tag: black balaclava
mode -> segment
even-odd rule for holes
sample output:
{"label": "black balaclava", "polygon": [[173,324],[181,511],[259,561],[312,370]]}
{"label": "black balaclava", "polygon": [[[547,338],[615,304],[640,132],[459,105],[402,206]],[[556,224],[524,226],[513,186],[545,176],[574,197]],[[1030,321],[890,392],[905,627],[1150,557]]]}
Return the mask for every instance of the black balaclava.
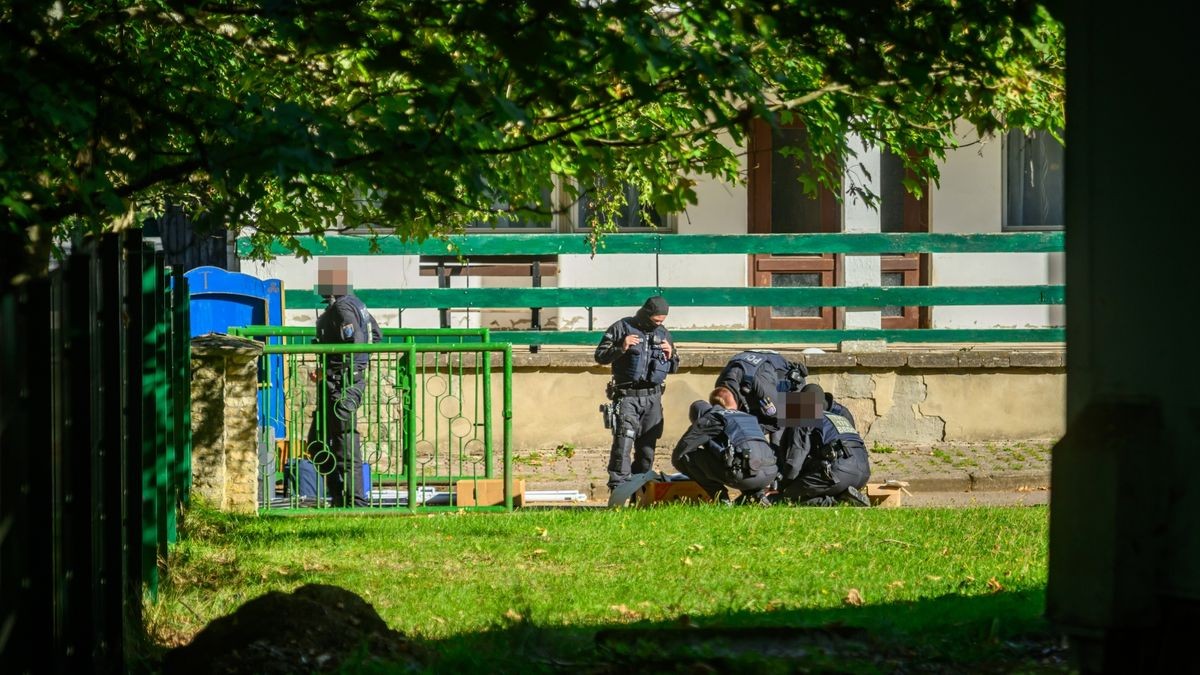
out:
{"label": "black balaclava", "polygon": [[650,317],[658,315],[667,315],[669,311],[669,305],[664,297],[656,295],[649,297],[637,312],[636,318],[643,328],[652,328],[654,324],[650,321]]}

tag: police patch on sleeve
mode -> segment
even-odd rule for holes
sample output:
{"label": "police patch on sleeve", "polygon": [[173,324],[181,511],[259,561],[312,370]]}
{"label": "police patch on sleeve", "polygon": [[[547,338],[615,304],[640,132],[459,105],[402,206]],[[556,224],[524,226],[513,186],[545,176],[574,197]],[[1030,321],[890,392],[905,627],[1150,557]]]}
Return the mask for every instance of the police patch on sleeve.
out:
{"label": "police patch on sleeve", "polygon": [[858,433],[852,423],[844,417],[836,414],[826,412],[825,415],[831,422],[839,433],[847,434],[848,433]]}
{"label": "police patch on sleeve", "polygon": [[352,339],[354,336],[354,326],[351,324],[343,324],[341,330],[341,334],[344,339]]}

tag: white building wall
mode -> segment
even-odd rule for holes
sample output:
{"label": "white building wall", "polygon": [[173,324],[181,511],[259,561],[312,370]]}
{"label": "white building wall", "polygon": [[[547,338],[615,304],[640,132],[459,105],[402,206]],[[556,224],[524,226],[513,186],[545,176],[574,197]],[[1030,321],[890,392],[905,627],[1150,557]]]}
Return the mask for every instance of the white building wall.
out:
{"label": "white building wall", "polygon": [[[582,287],[739,287],[749,283],[748,255],[659,256],[634,254],[560,255],[558,275],[543,277],[543,286]],[[942,164],[940,185],[931,190],[931,231],[956,233],[1001,232],[1003,204],[1002,145],[998,138],[950,151]],[[1030,253],[992,254],[945,253],[932,255],[932,284],[946,286],[1064,284],[1063,255]],[[696,178],[697,205],[674,217],[677,235],[747,233],[748,195],[745,185],[732,186],[713,179]],[[1037,327],[1063,325],[1062,307],[1022,306],[945,307],[933,308],[934,328]],[[363,256],[349,258],[352,285],[359,288],[436,288],[436,276],[421,276],[418,256]],[[673,308],[667,325],[672,328],[738,329],[750,326],[746,307],[679,307]],[[315,259],[306,263],[294,258],[280,258],[268,263],[241,261],[241,271],[258,277],[281,279],[285,289],[312,288],[318,279]],[[530,311],[525,308],[484,312],[460,310],[451,312],[452,327],[529,328]],[[439,317],[437,309],[407,309],[402,314],[394,309],[371,307],[382,327],[438,327]],[[543,329],[587,330],[588,314],[584,307],[544,308],[540,314]],[[530,287],[529,277],[451,277],[451,287]],[[646,299],[630,296],[628,306],[594,309],[591,326],[596,331],[631,313]],[[311,309],[286,309],[285,320],[288,325],[313,325],[317,312]],[[563,231],[572,231],[569,223],[563,223]]]}
{"label": "white building wall", "polygon": [[[881,215],[879,211],[870,207],[851,192],[849,181],[843,184],[843,232],[878,233],[881,229]],[[849,254],[844,256],[844,285],[848,287],[878,287],[881,283],[881,263],[879,255],[857,255]],[[881,154],[878,149],[869,146],[856,136],[851,136],[850,146],[858,148],[858,161],[864,170],[860,185],[878,193],[881,187]],[[845,308],[844,317],[844,327],[848,329],[877,329],[881,328],[882,308],[876,307]]]}
{"label": "white building wall", "polygon": [[[353,256],[347,258],[351,286],[357,288],[436,288],[437,278],[419,276],[419,256]],[[317,285],[317,258],[312,258],[306,263],[298,258],[280,257],[268,262],[241,260],[241,272],[265,279],[276,278],[281,280],[284,290],[311,289]],[[438,327],[438,313],[436,309],[408,309],[403,312],[402,322],[399,310],[371,306],[372,313],[382,327]],[[313,326],[320,310],[312,308],[288,308],[285,301],[284,325]],[[462,281],[452,279],[452,285],[463,285]]]}
{"label": "white building wall", "polygon": [[[950,151],[940,167],[940,186],[934,187],[930,195],[932,232],[957,233],[1001,233],[1004,199],[1002,173],[1002,143],[998,137],[981,143],[970,144],[976,138],[969,136],[962,139],[965,147]],[[932,255],[931,284],[941,286],[1031,285],[1064,283],[1063,253],[942,253]],[[1063,310],[1061,306],[942,306],[932,310],[933,328],[1043,327],[1063,325]]]}
{"label": "white building wall", "polygon": [[[659,285],[665,287],[740,287],[748,284],[748,257],[744,255],[712,255],[662,256],[631,254],[603,254],[593,257],[582,255],[560,255],[560,284],[564,287],[645,287]],[[746,234],[748,220],[747,191],[744,185],[732,186],[709,178],[696,177],[697,205],[676,216],[677,235],[700,234]],[[670,329],[691,328],[748,328],[748,309],[741,307],[680,307],[671,308],[667,325]],[[628,307],[594,308],[592,328],[601,331],[620,318],[631,315],[644,301],[645,297],[630,297]],[[586,308],[561,308],[559,318],[560,326],[565,329],[587,329]],[[746,170],[744,157],[742,171]]]}

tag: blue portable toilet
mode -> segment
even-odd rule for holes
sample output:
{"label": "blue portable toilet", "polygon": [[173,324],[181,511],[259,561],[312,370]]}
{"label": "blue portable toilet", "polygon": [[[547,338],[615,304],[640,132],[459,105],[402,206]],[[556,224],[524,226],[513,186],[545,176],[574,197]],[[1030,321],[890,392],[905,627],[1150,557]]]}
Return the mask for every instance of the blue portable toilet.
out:
{"label": "blue portable toilet", "polygon": [[[185,272],[190,291],[191,337],[212,333],[228,333],[230,328],[252,325],[282,326],[283,321],[283,301],[282,282],[277,279],[264,280],[244,273],[232,272],[212,266],[201,266]],[[260,426],[272,429],[276,438],[286,438],[286,421],[284,412],[283,365],[282,355],[270,355],[266,360],[267,368],[260,367],[259,375],[260,387],[258,396],[259,402]],[[280,344],[280,337],[270,337],[267,343]]]}

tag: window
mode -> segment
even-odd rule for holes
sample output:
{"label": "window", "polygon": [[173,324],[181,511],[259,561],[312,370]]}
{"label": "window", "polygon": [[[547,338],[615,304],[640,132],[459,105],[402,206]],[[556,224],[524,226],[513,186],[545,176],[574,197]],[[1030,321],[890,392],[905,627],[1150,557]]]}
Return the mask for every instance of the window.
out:
{"label": "window", "polygon": [[801,179],[814,173],[808,158],[798,158],[780,151],[790,147],[804,147],[807,143],[807,133],[802,127],[783,127],[772,135],[772,156],[770,218],[772,233],[809,233],[827,231],[835,231],[841,227],[840,212],[832,219],[824,213],[822,200],[827,191],[823,190],[816,196],[810,195],[802,188]]}
{"label": "window", "polygon": [[[885,287],[892,286],[905,286],[905,276],[903,272],[895,271],[883,271],[881,274],[881,285]],[[904,318],[904,308],[900,306],[885,306],[881,308],[881,318]]]}
{"label": "window", "polygon": [[[637,188],[628,184],[624,188],[626,203],[615,218],[615,224],[619,231],[628,231],[632,232],[669,230],[673,224],[670,216],[648,207],[641,199]],[[576,229],[588,229],[588,224],[593,212],[593,203],[590,190],[584,190],[577,203],[575,225]]]}
{"label": "window", "polygon": [[[466,224],[467,233],[475,232],[479,233],[498,232],[549,232],[555,230],[553,218],[545,216],[539,218],[531,214],[524,214],[518,213],[511,216],[499,216],[494,223],[480,221],[476,221]],[[537,211],[547,213],[551,210],[552,202],[552,190],[548,187],[541,191],[540,204],[535,207]],[[494,208],[503,209],[506,205],[502,200],[493,203]]]}
{"label": "window", "polygon": [[[772,287],[821,287],[823,281],[821,272],[792,272],[788,273],[775,273],[770,276],[770,283]],[[771,307],[770,313],[773,318],[821,318],[821,307]]]}
{"label": "window", "polygon": [[[818,184],[815,196],[802,190],[801,179],[814,182],[812,160],[785,150],[790,147],[804,147],[807,143],[804,128],[796,123],[776,130],[762,120],[753,120],[749,131],[749,229],[751,233],[835,233],[844,231],[842,204],[831,190]],[[882,150],[878,181],[880,229],[884,233],[929,232],[928,185],[905,167],[903,156]],[[751,255],[751,281],[755,287],[829,287],[844,284],[844,256],[840,254],[806,255],[758,255]],[[751,316],[754,329],[830,329],[844,324],[832,307],[754,307]],[[927,254],[880,254],[881,286],[908,286],[927,285],[929,263]],[[915,328],[928,324],[926,309],[914,306],[890,306],[881,308],[882,328]],[[910,180],[923,188],[920,198],[909,193],[904,184]]]}
{"label": "window", "polygon": [[891,152],[881,151],[880,156],[879,195],[880,231],[887,233],[903,232],[907,231],[905,224],[905,210],[907,193],[903,181],[907,176],[902,157]]}
{"label": "window", "polygon": [[1061,229],[1065,224],[1064,197],[1064,148],[1049,132],[1037,131],[1027,134],[1019,129],[1005,135],[1003,161],[1004,205],[1002,230],[1009,231]]}
{"label": "window", "polygon": [[[804,147],[808,144],[804,127],[794,124],[775,129],[762,120],[754,120],[750,126],[749,168],[749,233],[788,234],[839,232],[842,226],[841,206],[833,192],[823,186],[817,186],[816,194],[810,194],[803,189],[800,179],[809,179],[813,173],[810,160],[785,150],[790,147]],[[828,287],[836,285],[837,261],[835,254],[781,255],[756,254],[751,256],[751,283],[757,287]],[[834,307],[791,306],[751,307],[752,327],[760,329],[829,329],[835,327]]]}

